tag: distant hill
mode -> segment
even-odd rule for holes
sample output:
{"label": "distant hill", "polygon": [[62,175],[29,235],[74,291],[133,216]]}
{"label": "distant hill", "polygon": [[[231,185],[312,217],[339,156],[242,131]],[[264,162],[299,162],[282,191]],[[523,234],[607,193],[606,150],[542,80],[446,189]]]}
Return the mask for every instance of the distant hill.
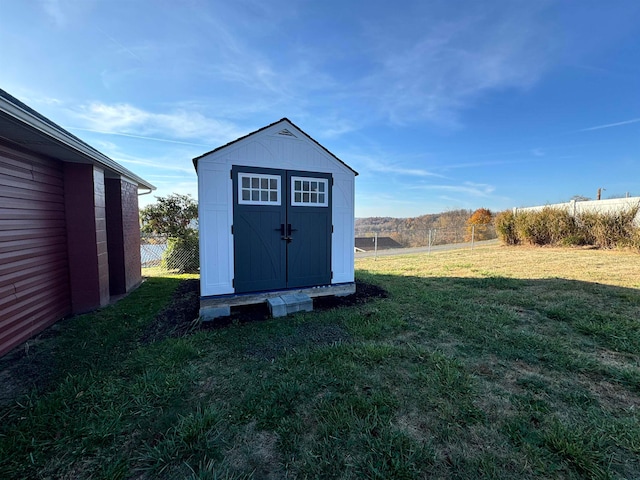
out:
{"label": "distant hill", "polygon": [[464,234],[466,222],[472,214],[471,210],[460,209],[434,214],[427,214],[417,217],[402,218],[388,217],[368,217],[355,219],[355,237],[362,237],[372,236],[376,234],[392,238],[403,246],[407,247],[424,245],[425,237],[430,229],[438,229],[439,243],[462,241],[458,237]]}

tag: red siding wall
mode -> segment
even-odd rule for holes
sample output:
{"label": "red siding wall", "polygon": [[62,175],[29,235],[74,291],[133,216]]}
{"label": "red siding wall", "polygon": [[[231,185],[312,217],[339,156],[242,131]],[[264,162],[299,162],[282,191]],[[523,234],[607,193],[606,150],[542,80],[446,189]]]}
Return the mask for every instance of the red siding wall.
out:
{"label": "red siding wall", "polygon": [[111,178],[105,179],[106,202],[106,212],[108,243],[109,271],[109,284],[111,295],[120,295],[126,293],[125,268],[124,248],[123,241],[122,208],[122,201],[121,188],[122,180]]}
{"label": "red siding wall", "polygon": [[0,356],[71,312],[65,219],[63,171],[60,162],[29,154],[0,142]]}
{"label": "red siding wall", "polygon": [[105,208],[104,177],[103,171],[91,165],[64,163],[64,171],[66,188],[65,193],[66,222],[68,241],[69,274],[71,287],[72,313],[82,313],[107,304],[109,300],[109,279]]}

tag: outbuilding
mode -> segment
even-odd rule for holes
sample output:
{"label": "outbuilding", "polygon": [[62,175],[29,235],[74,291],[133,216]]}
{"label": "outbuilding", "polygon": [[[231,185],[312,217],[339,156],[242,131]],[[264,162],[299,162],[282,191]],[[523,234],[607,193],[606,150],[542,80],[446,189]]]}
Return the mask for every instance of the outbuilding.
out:
{"label": "outbuilding", "polygon": [[201,280],[201,316],[211,318],[229,314],[230,306],[263,301],[289,292],[311,296],[346,295],[355,292],[354,273],[354,182],[357,172],[300,129],[286,117],[276,122],[193,159],[198,176]]}
{"label": "outbuilding", "polygon": [[66,315],[85,312],[108,304],[112,298],[129,292],[141,282],[138,192],[150,192],[154,187],[150,184],[4,91],[0,89],[0,356]]}

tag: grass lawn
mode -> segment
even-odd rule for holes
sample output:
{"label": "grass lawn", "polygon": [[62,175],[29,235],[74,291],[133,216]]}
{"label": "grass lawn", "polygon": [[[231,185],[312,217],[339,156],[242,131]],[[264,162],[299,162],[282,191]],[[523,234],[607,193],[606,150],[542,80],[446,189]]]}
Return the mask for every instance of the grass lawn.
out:
{"label": "grass lawn", "polygon": [[109,309],[59,322],[54,334],[35,342],[21,362],[20,372],[12,372],[6,357],[0,361],[0,380],[7,382],[22,372],[37,385],[13,400],[0,400],[0,478],[220,478],[553,478],[640,478],[640,257],[637,253],[571,249],[489,247],[424,255],[362,259],[356,263],[358,279],[386,288],[390,297],[359,305],[204,331],[148,343],[143,342],[145,328],[170,299],[180,277],[150,278],[141,288]]}

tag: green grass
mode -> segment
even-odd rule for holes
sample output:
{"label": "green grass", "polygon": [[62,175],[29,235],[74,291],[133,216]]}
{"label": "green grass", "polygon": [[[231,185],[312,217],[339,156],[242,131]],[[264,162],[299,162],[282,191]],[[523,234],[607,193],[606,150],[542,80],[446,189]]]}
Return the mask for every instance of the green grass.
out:
{"label": "green grass", "polygon": [[493,247],[428,255],[358,260],[358,279],[385,287],[390,297],[351,307],[205,331],[148,344],[139,340],[145,328],[167,302],[180,277],[150,278],[140,289],[110,308],[61,322],[56,335],[36,343],[24,360],[48,371],[47,380],[0,408],[0,478],[258,478],[640,478],[640,256],[628,252]]}

